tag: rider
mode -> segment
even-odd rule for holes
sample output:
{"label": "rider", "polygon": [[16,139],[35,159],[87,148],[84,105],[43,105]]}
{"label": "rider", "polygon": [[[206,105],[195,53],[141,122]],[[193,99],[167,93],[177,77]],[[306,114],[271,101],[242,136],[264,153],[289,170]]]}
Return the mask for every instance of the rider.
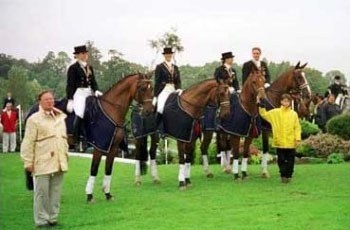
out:
{"label": "rider", "polygon": [[98,89],[97,83],[95,79],[93,68],[87,63],[88,59],[88,52],[86,47],[87,46],[83,45],[74,47],[74,57],[77,61],[68,68],[67,79],[66,94],[68,101],[66,110],[70,113],[74,111],[75,112],[74,129],[73,133],[75,142],[77,145],[81,140],[81,133],[82,123],[84,115],[85,105],[85,101],[87,97],[93,95],[97,96],[101,96],[102,94]]}
{"label": "rider", "polygon": [[242,73],[242,87],[252,70],[262,70],[265,78],[265,88],[269,87],[270,85],[270,75],[269,71],[265,62],[260,60],[261,53],[261,49],[258,47],[253,47],[252,50],[252,55],[253,59],[243,64]]}
{"label": "rider", "polygon": [[239,83],[237,77],[236,71],[233,67],[234,59],[234,55],[230,52],[225,52],[227,53],[222,53],[222,65],[218,67],[215,71],[214,76],[216,80],[229,80],[230,90],[231,93],[235,92],[240,90]]}
{"label": "rider", "polygon": [[328,91],[327,95],[328,97],[328,94],[333,94],[336,99],[338,100],[338,95],[346,95],[347,93],[345,89],[343,89],[347,86],[341,83],[341,77],[338,75],[337,74],[334,78],[334,83],[332,84],[328,87]]}
{"label": "rider", "polygon": [[181,82],[180,73],[178,67],[173,62],[173,57],[174,53],[171,47],[165,47],[163,50],[164,59],[166,59],[162,63],[157,65],[155,71],[155,76],[154,97],[153,104],[156,104],[158,99],[158,106],[160,102],[161,103],[165,104],[165,100],[170,93],[175,91],[181,89]]}
{"label": "rider", "polygon": [[[234,55],[230,52],[224,52],[226,53],[222,53],[222,65],[218,67],[215,71],[214,76],[216,80],[221,80],[228,81],[230,93],[239,92],[240,90],[239,83],[237,77],[236,71],[233,67],[234,59]],[[218,151],[220,151],[221,157],[221,164],[223,167],[225,172],[230,172],[230,164],[231,152],[223,149],[222,150],[220,146],[218,146]]]}

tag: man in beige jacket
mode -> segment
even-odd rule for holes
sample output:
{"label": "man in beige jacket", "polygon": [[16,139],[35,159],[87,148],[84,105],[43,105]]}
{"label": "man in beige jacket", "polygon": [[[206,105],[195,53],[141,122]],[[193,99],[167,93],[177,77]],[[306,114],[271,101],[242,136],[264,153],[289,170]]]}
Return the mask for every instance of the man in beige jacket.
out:
{"label": "man in beige jacket", "polygon": [[21,157],[24,162],[24,166],[27,171],[32,173],[34,178],[34,219],[36,227],[47,227],[57,225],[57,221],[59,212],[60,204],[61,190],[63,179],[63,173],[68,170],[68,148],[65,121],[66,115],[54,107],[54,97],[52,92],[45,91],[39,94],[39,111],[33,114],[27,121],[24,138],[21,147]]}

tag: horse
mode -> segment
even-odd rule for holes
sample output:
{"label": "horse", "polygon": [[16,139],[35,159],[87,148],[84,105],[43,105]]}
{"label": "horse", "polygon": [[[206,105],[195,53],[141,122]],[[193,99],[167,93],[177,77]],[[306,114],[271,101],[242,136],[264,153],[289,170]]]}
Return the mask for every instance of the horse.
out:
{"label": "horse", "polygon": [[[298,61],[297,65],[291,68],[285,72],[280,75],[278,79],[273,82],[270,87],[266,89],[266,93],[268,102],[271,108],[276,108],[280,106],[280,99],[281,95],[285,93],[296,92],[301,95],[301,99],[311,100],[311,91],[303,70],[307,64],[301,65]],[[262,133],[262,137],[263,151],[261,164],[262,172],[262,178],[269,178],[269,173],[267,169],[267,163],[269,148],[269,134],[272,132],[267,122],[263,126]]]}
{"label": "horse", "polygon": [[[106,152],[105,173],[102,186],[107,201],[113,200],[113,197],[110,192],[111,180],[111,176],[113,168],[113,162],[118,150],[118,148],[125,135],[124,130],[125,117],[128,111],[130,105],[133,100],[136,100],[141,106],[142,113],[147,114],[145,115],[153,113],[154,108],[152,104],[153,94],[153,88],[150,79],[152,75],[147,73],[146,75],[138,73],[136,74],[127,76],[116,83],[100,97],[97,98],[102,108],[110,119],[116,124],[117,128],[112,138],[112,141],[109,152]],[[98,173],[98,170],[102,156],[105,152],[95,147],[93,151],[93,155],[90,170],[90,174],[86,186],[87,203],[93,203],[94,199],[93,194],[95,179]],[[104,135],[100,133],[99,136]]]}
{"label": "horse", "polygon": [[[193,157],[193,152],[195,140],[193,129],[195,122],[199,120],[203,114],[205,108],[208,103],[217,104],[220,108],[220,112],[219,116],[222,118],[229,116],[229,86],[224,82],[213,79],[209,79],[198,83],[185,90],[179,96],[170,95],[165,105],[163,114],[162,114],[164,126],[164,135],[177,140],[177,145],[179,160],[179,171],[178,173],[179,189],[184,191],[186,188],[191,186],[190,174],[191,164]],[[182,117],[176,116],[172,111],[180,111]],[[178,119],[175,122],[174,119]]]}
{"label": "horse", "polygon": [[[232,171],[234,175],[234,179],[238,180],[240,177],[238,173],[238,162],[241,137],[244,137],[243,156],[241,169],[242,173],[242,179],[244,179],[248,176],[247,171],[247,167],[249,154],[249,150],[252,140],[259,135],[259,118],[258,113],[257,98],[266,98],[264,85],[265,83],[265,77],[261,71],[252,71],[243,86],[240,95],[234,94],[231,97],[231,114],[229,119],[221,119],[218,126],[219,130],[219,144],[224,149],[228,149],[228,143],[230,145],[234,160],[233,161],[233,167]],[[230,165],[230,157],[226,160]]]}

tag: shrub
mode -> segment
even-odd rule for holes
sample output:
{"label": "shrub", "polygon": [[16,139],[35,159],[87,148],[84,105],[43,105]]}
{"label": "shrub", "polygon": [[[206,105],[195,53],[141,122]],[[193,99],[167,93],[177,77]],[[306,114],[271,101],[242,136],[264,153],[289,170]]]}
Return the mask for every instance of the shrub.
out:
{"label": "shrub", "polygon": [[329,120],[326,125],[327,132],[331,134],[337,135],[341,137],[346,140],[350,140],[350,114],[344,114],[333,117]]}
{"label": "shrub", "polygon": [[301,120],[300,123],[302,131],[302,139],[305,139],[312,135],[314,135],[320,132],[321,131],[319,127],[317,125],[307,121],[303,120]]}
{"label": "shrub", "polygon": [[344,154],[340,153],[333,153],[329,155],[327,159],[327,163],[330,164],[334,164],[343,163],[345,161],[344,158]]}
{"label": "shrub", "polygon": [[297,150],[299,153],[304,152],[306,156],[312,156],[326,158],[332,153],[344,153],[345,155],[349,155],[350,149],[350,141],[346,141],[335,135],[327,134],[318,134],[316,135],[311,136],[307,139],[302,141],[301,145],[300,146]]}

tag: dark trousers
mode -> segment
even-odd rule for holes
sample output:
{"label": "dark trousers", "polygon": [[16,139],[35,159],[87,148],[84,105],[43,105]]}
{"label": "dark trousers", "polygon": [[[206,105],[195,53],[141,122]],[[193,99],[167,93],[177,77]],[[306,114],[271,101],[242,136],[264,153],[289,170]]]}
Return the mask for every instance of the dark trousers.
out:
{"label": "dark trousers", "polygon": [[293,174],[294,170],[295,153],[295,149],[287,149],[277,148],[278,164],[280,172],[281,177],[291,178]]}

